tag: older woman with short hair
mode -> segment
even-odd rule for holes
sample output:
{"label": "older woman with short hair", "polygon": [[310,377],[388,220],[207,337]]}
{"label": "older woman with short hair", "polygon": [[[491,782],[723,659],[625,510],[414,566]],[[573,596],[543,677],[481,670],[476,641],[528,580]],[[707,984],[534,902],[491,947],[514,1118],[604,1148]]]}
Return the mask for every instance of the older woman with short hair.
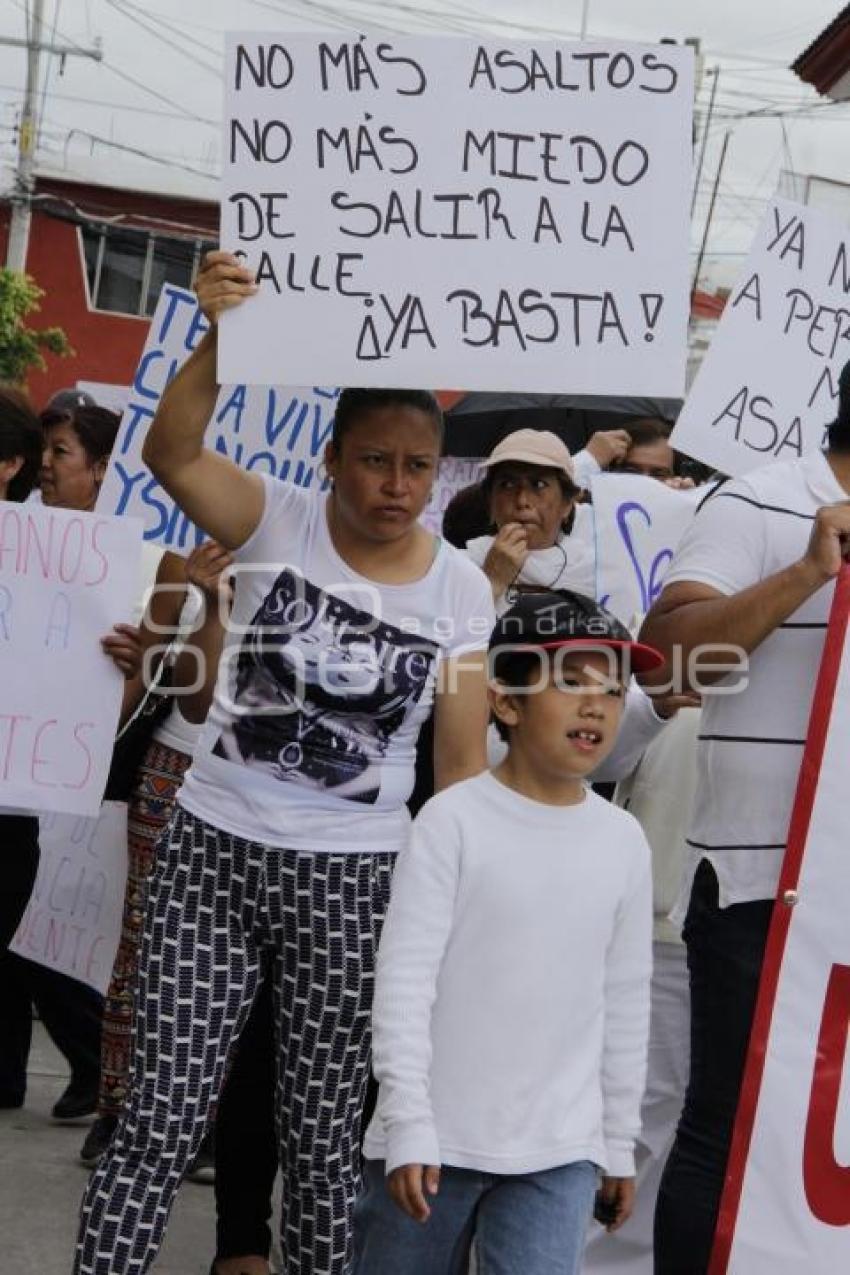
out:
{"label": "older woman with short hair", "polygon": [[517,591],[524,589],[566,589],[592,596],[595,590],[595,552],[590,508],[577,503],[579,492],[572,458],[565,444],[551,431],[523,429],[510,434],[498,444],[483,463],[486,473],[481,485],[493,526],[492,533],[469,541],[465,550],[491,581],[497,613],[508,609]]}

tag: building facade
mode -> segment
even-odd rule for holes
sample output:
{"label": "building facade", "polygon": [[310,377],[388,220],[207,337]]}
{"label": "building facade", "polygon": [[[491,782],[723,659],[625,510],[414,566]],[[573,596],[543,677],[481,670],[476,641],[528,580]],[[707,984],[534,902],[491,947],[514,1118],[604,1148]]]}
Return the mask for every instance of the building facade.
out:
{"label": "building facade", "polygon": [[[165,281],[188,287],[203,251],[215,244],[218,232],[218,206],[213,200],[157,194],[123,185],[103,186],[81,178],[43,174],[37,178],[25,270],[44,292],[40,311],[29,320],[34,327],[61,326],[75,351],[69,358],[47,357],[47,371],[30,373],[27,384],[34,404],[40,408],[56,390],[82,381],[129,386],[135,372],[160,290]],[[11,207],[0,199],[0,261],[5,260]]]}

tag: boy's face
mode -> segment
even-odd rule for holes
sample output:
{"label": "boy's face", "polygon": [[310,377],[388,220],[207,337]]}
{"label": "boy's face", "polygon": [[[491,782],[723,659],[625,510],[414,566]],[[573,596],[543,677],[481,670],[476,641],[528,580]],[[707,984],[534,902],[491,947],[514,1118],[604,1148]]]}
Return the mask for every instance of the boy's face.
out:
{"label": "boy's face", "polygon": [[521,749],[539,770],[565,778],[583,778],[597,767],[613,748],[623,711],[625,690],[620,669],[620,658],[615,650],[585,649],[568,647],[541,653],[541,662],[528,687],[518,695],[494,685],[490,690],[491,708],[510,728],[510,747]]}

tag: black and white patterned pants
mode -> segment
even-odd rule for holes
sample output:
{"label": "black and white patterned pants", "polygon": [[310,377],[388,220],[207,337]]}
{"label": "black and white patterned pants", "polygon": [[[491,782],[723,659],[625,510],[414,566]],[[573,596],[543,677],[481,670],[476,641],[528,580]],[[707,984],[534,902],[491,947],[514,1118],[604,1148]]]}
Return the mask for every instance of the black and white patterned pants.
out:
{"label": "black and white patterned pants", "polygon": [[390,889],[394,854],[315,854],[270,848],[218,831],[180,808],[158,850],[142,945],[137,994],[133,1069],[128,1104],[111,1146],[93,1174],[83,1200],[74,1275],[140,1275],[149,1270],[161,1243],[177,1187],[200,1146],[209,1113],[222,1088],[228,1056],[244,1024],[259,982],[261,960],[269,950],[280,1039],[277,1105],[283,1183],[282,1242],[286,1275],[340,1275],[347,1270],[353,1204],[360,1185],[360,1121],[368,1072],[374,959]]}

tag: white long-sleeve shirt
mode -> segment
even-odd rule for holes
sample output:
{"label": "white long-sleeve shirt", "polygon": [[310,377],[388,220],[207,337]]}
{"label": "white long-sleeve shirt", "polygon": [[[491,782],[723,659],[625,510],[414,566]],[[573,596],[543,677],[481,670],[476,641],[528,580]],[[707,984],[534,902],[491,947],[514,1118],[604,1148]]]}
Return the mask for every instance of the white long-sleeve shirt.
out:
{"label": "white long-sleeve shirt", "polygon": [[572,455],[574,474],[574,480],[577,486],[581,488],[589,489],[593,478],[602,472],[602,467],[586,447]]}
{"label": "white long-sleeve shirt", "polygon": [[387,1172],[405,1163],[445,1164],[499,1173],[530,1173],[588,1158],[616,1176],[632,1175],[647,1050],[652,909],[649,848],[635,819],[589,792],[577,806],[553,806],[522,797],[487,772],[439,793],[421,810],[395,871],[392,897],[379,952],[373,1018],[373,1065],[381,1086],[378,1107],[365,1139],[366,1157],[386,1160]]}

